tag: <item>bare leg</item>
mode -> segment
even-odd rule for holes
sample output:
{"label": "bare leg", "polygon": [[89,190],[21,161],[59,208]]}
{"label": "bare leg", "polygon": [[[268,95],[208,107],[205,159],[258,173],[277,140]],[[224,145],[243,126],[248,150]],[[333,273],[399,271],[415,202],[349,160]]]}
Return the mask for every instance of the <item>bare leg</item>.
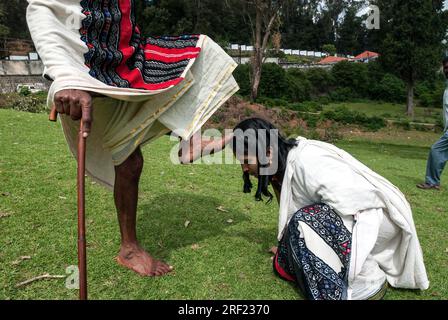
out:
{"label": "bare leg", "polygon": [[137,149],[124,163],[119,166],[115,167],[116,176],[114,193],[115,203],[117,209],[121,235],[121,246],[119,255],[116,261],[121,265],[130,269],[144,276],[161,276],[172,271],[172,267],[151,257],[138,243],[136,232],[136,217],[138,198],[138,192],[139,182],[143,167],[143,157],[140,149]]}

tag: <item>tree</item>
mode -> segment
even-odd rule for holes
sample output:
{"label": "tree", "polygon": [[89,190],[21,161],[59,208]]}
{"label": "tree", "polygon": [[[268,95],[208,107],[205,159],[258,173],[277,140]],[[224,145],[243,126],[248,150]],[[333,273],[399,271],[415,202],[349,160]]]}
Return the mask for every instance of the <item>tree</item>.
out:
{"label": "tree", "polygon": [[323,52],[329,54],[327,55],[333,56],[337,53],[337,49],[335,45],[331,44],[327,44],[323,46],[322,49]]}
{"label": "tree", "polygon": [[4,16],[5,16],[4,5],[3,3],[0,3],[0,37],[4,37],[8,35],[9,33],[9,28],[5,25]]}
{"label": "tree", "polygon": [[336,44],[339,53],[354,55],[362,51],[364,43],[364,39],[366,30],[365,26],[363,24],[364,18],[357,16],[357,6],[352,6],[346,10],[343,22],[340,25],[338,29],[338,34]]}
{"label": "tree", "polygon": [[9,29],[9,32],[7,33],[8,37],[14,38],[29,39],[30,37],[26,20],[26,16],[27,0],[10,0],[1,2],[4,10],[3,23],[1,23]]}
{"label": "tree", "polygon": [[321,14],[326,18],[327,28],[330,28],[330,39],[334,40],[332,43],[337,39],[341,17],[349,8],[357,8],[362,2],[351,0],[322,0],[316,2],[319,2],[323,9]]}
{"label": "tree", "polygon": [[252,58],[251,79],[251,100],[254,101],[258,98],[258,93],[261,77],[263,64],[271,37],[275,29],[279,27],[280,23],[280,14],[284,1],[280,0],[228,0],[226,5],[242,13],[248,26],[250,27],[252,36],[252,42],[254,49]]}
{"label": "tree", "polygon": [[293,48],[305,50],[314,50],[319,47],[316,42],[317,36],[316,21],[318,20],[319,14],[318,5],[320,1],[312,0],[286,0],[283,6],[281,15],[282,21],[281,29],[283,42],[286,48]]}
{"label": "tree", "polygon": [[250,30],[243,20],[239,12],[222,1],[210,0],[186,0],[182,1],[174,0],[154,0],[150,4],[139,1],[136,1],[137,9],[137,19],[144,35],[170,35],[189,34],[193,33],[198,34],[206,34],[222,45],[230,42],[237,43],[248,43],[250,40]]}
{"label": "tree", "polygon": [[381,11],[381,24],[383,39],[380,44],[381,62],[386,69],[394,73],[407,84],[407,114],[413,116],[414,112],[414,92],[417,81],[433,76],[440,65],[443,53],[442,41],[445,36],[447,27],[446,14],[443,10],[443,0],[408,0],[404,2],[399,0],[375,0]]}

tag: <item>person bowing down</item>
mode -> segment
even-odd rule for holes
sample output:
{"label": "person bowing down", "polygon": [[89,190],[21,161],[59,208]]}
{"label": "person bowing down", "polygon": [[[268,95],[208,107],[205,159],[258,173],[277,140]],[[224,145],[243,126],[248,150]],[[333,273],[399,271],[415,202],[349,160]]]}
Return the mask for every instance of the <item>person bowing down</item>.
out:
{"label": "person bowing down", "polygon": [[388,285],[397,288],[428,290],[429,283],[410,206],[402,192],[387,180],[374,172],[344,151],[330,144],[301,138],[294,140],[286,140],[271,123],[260,119],[249,119],[240,123],[234,130],[233,150],[242,167],[244,182],[244,192],[249,193],[253,187],[249,176],[258,178],[255,198],[260,201],[267,196],[270,202],[274,197],[267,188],[272,185],[280,205],[278,232],[278,247],[274,249],[274,270],[283,279],[294,282],[308,300],[349,300],[382,299]]}

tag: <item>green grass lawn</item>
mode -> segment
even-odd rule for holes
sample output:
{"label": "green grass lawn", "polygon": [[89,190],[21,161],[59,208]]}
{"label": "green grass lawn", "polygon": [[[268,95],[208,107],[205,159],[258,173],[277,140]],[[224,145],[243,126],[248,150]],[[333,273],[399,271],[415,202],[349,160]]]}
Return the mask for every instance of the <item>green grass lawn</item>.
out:
{"label": "green grass lawn", "polygon": [[407,116],[405,112],[406,108],[404,104],[382,103],[383,102],[368,101],[367,103],[363,102],[355,103],[351,102],[343,103],[332,103],[324,107],[324,109],[333,109],[340,106],[345,106],[349,109],[358,111],[364,113],[369,116],[378,116],[398,120],[407,120],[432,124],[437,123],[438,120],[442,118],[442,109],[417,107],[416,106],[414,120]]}
{"label": "green grass lawn", "polygon": [[[276,242],[278,206],[256,203],[252,195],[243,195],[240,167],[235,165],[209,166],[204,165],[175,166],[170,163],[169,154],[173,144],[167,138],[163,138],[144,148],[145,169],[141,184],[138,224],[138,230],[142,244],[153,254],[175,266],[175,274],[162,278],[143,278],[118,266],[114,261],[119,245],[119,234],[112,193],[87,180],[87,203],[88,263],[90,298],[97,299],[302,299],[293,287],[274,276],[268,251]],[[76,299],[78,291],[66,289],[64,279],[42,280],[17,289],[16,284],[42,274],[65,275],[66,267],[77,264],[76,237],[76,164],[68,150],[59,124],[48,123],[46,116],[0,109],[0,299]],[[388,178],[406,194],[412,205],[432,287],[426,292],[400,290],[390,290],[385,299],[448,299],[448,241],[446,234],[448,228],[447,192],[424,192],[416,189],[415,184],[422,181],[430,143],[437,139],[437,134],[427,135],[427,144],[412,145],[412,139],[401,139],[399,143],[377,141],[347,140],[339,144],[379,173]],[[22,256],[31,256],[30,260],[14,263]],[[192,222],[185,228],[186,220]],[[223,207],[225,212],[216,208]]]}

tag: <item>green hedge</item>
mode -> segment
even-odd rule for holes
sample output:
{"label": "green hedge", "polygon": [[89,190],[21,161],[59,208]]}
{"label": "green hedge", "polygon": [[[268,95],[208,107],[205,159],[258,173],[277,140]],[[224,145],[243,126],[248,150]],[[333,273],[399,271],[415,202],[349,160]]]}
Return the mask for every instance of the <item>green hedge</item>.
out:
{"label": "green hedge", "polygon": [[24,91],[20,93],[0,94],[0,109],[13,109],[19,111],[29,112],[34,113],[44,113],[49,112],[47,105],[47,93],[43,92],[35,94],[30,94],[32,93]]}
{"label": "green hedge", "polygon": [[351,111],[346,107],[342,106],[337,108],[333,110],[327,110],[322,113],[321,118],[334,121],[339,123],[346,124],[351,124],[360,125],[370,130],[376,131],[387,126],[386,121],[382,118],[374,116],[375,117],[370,117],[363,113],[356,111]]}
{"label": "green hedge", "polygon": [[[404,103],[406,98],[406,87],[403,81],[394,75],[383,70],[377,61],[368,64],[348,62],[344,61],[337,64],[330,70],[319,68],[313,68],[305,70],[295,69],[285,70],[276,64],[264,64],[262,72],[262,76],[258,96],[273,99],[282,99],[292,103],[308,101],[317,101],[322,104],[327,104],[331,102],[338,102],[351,101],[359,99],[366,99],[396,103]],[[416,92],[416,97],[422,107],[440,107],[441,96],[445,87],[443,81],[436,79],[432,84],[424,83],[418,85]],[[243,96],[249,97],[251,92],[250,77],[250,65],[239,65],[236,70],[234,75],[241,88],[239,93]]]}

